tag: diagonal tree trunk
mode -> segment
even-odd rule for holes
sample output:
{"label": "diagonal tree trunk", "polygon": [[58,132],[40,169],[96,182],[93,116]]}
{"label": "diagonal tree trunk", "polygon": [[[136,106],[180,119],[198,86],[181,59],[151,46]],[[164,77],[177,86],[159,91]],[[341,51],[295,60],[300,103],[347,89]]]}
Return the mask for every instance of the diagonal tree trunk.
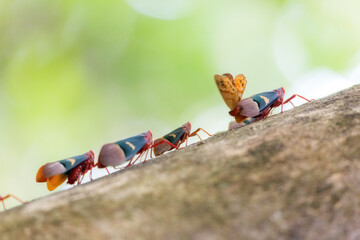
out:
{"label": "diagonal tree trunk", "polygon": [[30,202],[0,215],[0,233],[1,239],[139,239],[360,239],[360,85],[351,88],[325,98],[308,103],[286,112],[232,131],[221,133],[205,141],[165,155],[92,182]]}

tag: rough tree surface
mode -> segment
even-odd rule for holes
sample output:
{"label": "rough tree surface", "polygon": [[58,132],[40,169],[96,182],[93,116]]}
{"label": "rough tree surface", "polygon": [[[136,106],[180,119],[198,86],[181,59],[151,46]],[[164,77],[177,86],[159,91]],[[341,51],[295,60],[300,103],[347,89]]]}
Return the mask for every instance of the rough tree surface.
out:
{"label": "rough tree surface", "polygon": [[59,192],[23,205],[0,215],[0,239],[85,239],[265,239],[360,239],[360,85],[325,98],[314,101],[239,129],[218,134],[201,143],[195,144],[188,147],[66,191]]}

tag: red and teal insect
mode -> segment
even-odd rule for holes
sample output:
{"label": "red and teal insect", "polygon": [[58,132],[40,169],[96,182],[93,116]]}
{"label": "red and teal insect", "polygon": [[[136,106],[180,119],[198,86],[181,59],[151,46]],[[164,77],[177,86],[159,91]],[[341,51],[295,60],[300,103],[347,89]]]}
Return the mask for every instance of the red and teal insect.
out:
{"label": "red and teal insect", "polygon": [[13,198],[18,201],[22,204],[24,203],[22,200],[15,196],[10,194],[9,194],[5,196],[4,197],[0,196],[0,200],[2,203],[4,211],[6,211],[5,203],[4,202],[6,199]]}
{"label": "red and teal insect", "polygon": [[191,132],[191,125],[189,121],[182,126],[176,129],[171,132],[160,138],[155,140],[154,143],[153,147],[155,156],[158,156],[162,154],[167,151],[169,151],[173,149],[178,149],[180,145],[186,141],[186,146],[189,137],[192,137],[196,135],[198,136],[200,140],[202,140],[198,133],[201,129],[203,131],[210,136],[213,136],[201,128],[199,128],[192,133]]}
{"label": "red and teal insect", "polygon": [[[152,134],[151,130],[146,132],[142,133],[135,136],[131,137],[112,143],[105,144],[101,149],[98,160],[98,168],[105,168],[109,166],[115,167],[129,161],[127,166],[131,166],[133,164],[145,154],[146,154],[145,159],[147,158],[148,151],[151,147],[153,143],[152,138]],[[138,158],[133,161],[135,155],[139,154]]]}
{"label": "red and teal insect", "polygon": [[272,91],[260,93],[252,96],[248,98],[241,100],[235,108],[228,113],[235,117],[237,123],[244,122],[247,118],[247,124],[253,122],[266,118],[271,112],[275,108],[281,106],[281,112],[283,112],[283,105],[290,102],[294,107],[294,104],[290,101],[296,97],[299,97],[307,101],[311,101],[301,96],[296,94],[284,101],[285,89],[282,87]]}
{"label": "red and teal insect", "polygon": [[[36,182],[47,182],[47,187],[49,191],[53,191],[67,179],[68,179],[67,184],[74,184],[76,181],[79,185],[83,179],[85,174],[90,170],[92,174],[92,168],[96,166],[94,162],[94,152],[92,151],[87,152],[87,153],[58,161],[45,164],[38,170],[36,178]],[[92,178],[91,175],[90,173],[90,178]]]}

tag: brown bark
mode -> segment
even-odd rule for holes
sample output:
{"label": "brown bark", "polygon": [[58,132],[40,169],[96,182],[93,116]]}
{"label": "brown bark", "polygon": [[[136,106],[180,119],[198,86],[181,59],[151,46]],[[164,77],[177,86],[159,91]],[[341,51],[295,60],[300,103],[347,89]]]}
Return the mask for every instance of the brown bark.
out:
{"label": "brown bark", "polygon": [[165,155],[92,182],[30,202],[0,215],[0,239],[53,239],[57,238],[68,239],[265,239],[360,239],[360,85],[328,97],[305,104],[282,114],[278,114],[242,128],[218,134],[205,141]]}

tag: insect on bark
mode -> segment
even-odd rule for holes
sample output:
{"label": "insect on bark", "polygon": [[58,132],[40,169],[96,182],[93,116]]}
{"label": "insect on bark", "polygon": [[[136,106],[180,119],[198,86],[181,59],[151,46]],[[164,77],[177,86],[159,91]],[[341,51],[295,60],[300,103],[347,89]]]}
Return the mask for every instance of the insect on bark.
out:
{"label": "insect on bark", "polygon": [[208,132],[201,128],[199,128],[193,132],[191,134],[191,125],[189,121],[182,126],[176,129],[162,137],[155,140],[153,145],[154,151],[155,156],[158,156],[162,154],[167,151],[169,151],[173,149],[178,149],[181,144],[186,141],[186,145],[187,147],[187,142],[189,137],[198,136],[201,141],[202,141],[201,137],[198,134],[199,131],[202,131],[211,136]]}
{"label": "insect on bark", "polygon": [[[153,143],[152,138],[152,131],[148,131],[143,133],[112,143],[105,144],[101,149],[99,156],[98,163],[98,168],[105,168],[109,166],[115,167],[120,165],[126,162],[129,162],[127,166],[131,166],[145,154],[145,159],[147,158],[148,152],[151,147]],[[139,155],[134,161],[134,156],[138,154]]]}
{"label": "insect on bark", "polygon": [[214,76],[217,86],[225,102],[230,109],[229,114],[235,117],[236,122],[231,122],[229,125],[229,130],[240,127],[253,122],[266,118],[271,112],[275,108],[281,105],[281,112],[283,112],[283,105],[289,102],[294,106],[294,104],[290,101],[296,97],[299,97],[309,102],[309,100],[297,94],[284,101],[285,90],[283,87],[267,92],[256,94],[246,99],[242,99],[243,93],[246,87],[247,82],[245,76],[241,74],[237,75],[234,80],[231,74],[228,73]]}
{"label": "insect on bark", "polygon": [[236,107],[229,112],[230,115],[235,117],[236,122],[239,123],[243,122],[247,120],[246,124],[253,122],[258,121],[267,117],[268,117],[272,110],[277,107],[281,106],[281,114],[283,111],[283,105],[284,105],[290,102],[294,107],[294,104],[290,101],[296,97],[299,97],[309,102],[309,100],[304,97],[297,94],[292,95],[291,97],[286,100],[284,100],[285,93],[285,89],[282,87],[272,91],[259,93],[247,98],[240,101],[239,102]]}
{"label": "insect on bark", "polygon": [[45,164],[38,171],[36,177],[36,182],[47,182],[47,187],[49,191],[53,191],[67,179],[68,179],[67,184],[73,184],[77,182],[79,184],[81,183],[86,173],[90,170],[90,179],[92,179],[92,168],[96,166],[94,162],[94,152],[92,151],[87,152],[87,153],[58,161]]}

